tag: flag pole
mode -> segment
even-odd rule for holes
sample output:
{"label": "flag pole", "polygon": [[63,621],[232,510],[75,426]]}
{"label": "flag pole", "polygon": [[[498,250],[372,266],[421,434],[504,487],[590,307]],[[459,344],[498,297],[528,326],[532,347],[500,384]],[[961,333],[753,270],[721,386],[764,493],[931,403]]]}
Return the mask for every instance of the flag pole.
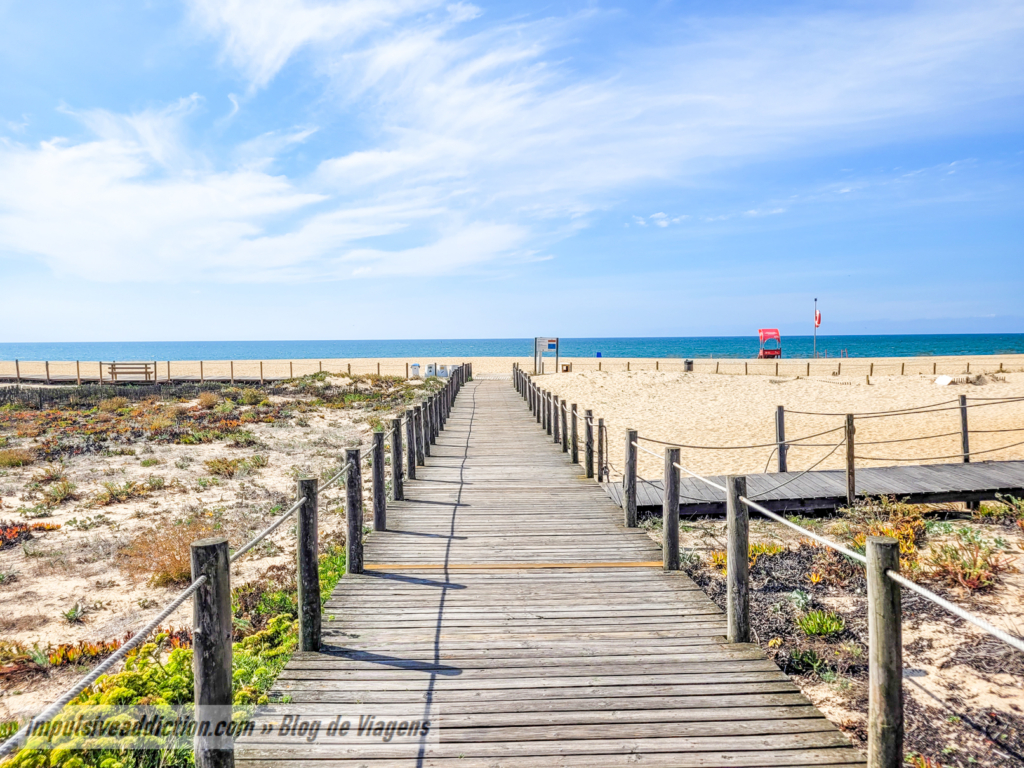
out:
{"label": "flag pole", "polygon": [[816,360],[817,355],[816,352],[816,341],[817,319],[817,298],[814,299],[814,313],[813,317],[814,333],[813,356]]}

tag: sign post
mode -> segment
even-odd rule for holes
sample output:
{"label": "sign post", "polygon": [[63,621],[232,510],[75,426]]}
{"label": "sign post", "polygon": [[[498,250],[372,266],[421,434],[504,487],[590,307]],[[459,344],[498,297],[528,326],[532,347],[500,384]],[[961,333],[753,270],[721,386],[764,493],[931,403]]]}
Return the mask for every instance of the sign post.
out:
{"label": "sign post", "polygon": [[559,356],[559,339],[548,337],[535,337],[534,352],[534,374],[537,375],[544,373],[543,356],[545,352],[554,352],[555,356],[555,372],[558,372]]}

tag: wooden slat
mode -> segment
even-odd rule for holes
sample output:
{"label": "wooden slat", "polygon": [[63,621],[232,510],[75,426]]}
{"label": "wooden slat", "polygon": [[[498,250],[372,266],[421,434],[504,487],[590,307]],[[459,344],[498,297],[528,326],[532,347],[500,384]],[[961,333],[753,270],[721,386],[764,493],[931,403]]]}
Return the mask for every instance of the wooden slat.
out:
{"label": "wooden slat", "polygon": [[[622,528],[622,513],[601,486],[582,478],[580,469],[548,439],[508,382],[474,381],[465,386],[427,462],[405,486],[406,500],[388,505],[388,531],[370,535],[365,546],[366,573],[343,577],[324,607],[322,652],[296,654],[275,683],[274,694],[306,706],[339,707],[405,704],[421,708],[428,699],[440,712],[440,743],[356,749],[342,739],[313,749],[268,735],[238,742],[236,758],[240,765],[436,766],[450,768],[581,766],[856,765],[863,759],[755,644],[726,644],[724,615],[683,572],[663,572],[660,549],[644,532]],[[661,481],[640,484],[640,501],[660,505]],[[721,496],[712,488],[698,497],[712,504]],[[767,475],[765,488],[780,480]]]}

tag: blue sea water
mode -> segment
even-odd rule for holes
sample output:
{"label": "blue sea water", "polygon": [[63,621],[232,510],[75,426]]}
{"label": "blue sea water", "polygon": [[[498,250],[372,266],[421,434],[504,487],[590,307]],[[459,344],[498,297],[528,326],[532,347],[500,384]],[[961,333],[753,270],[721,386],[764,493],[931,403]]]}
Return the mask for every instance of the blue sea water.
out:
{"label": "blue sea water", "polygon": [[[68,361],[79,360],[213,360],[395,358],[531,357],[533,339],[433,339],[427,340],[243,341],[0,343],[0,359]],[[881,357],[1012,354],[1024,353],[1024,334],[961,334],[957,335],[897,335],[817,336],[818,356]],[[752,358],[758,354],[758,338],[749,337],[569,338],[560,339],[560,355],[566,357],[640,358]],[[782,338],[783,358],[812,358],[813,342],[812,336],[791,336]]]}

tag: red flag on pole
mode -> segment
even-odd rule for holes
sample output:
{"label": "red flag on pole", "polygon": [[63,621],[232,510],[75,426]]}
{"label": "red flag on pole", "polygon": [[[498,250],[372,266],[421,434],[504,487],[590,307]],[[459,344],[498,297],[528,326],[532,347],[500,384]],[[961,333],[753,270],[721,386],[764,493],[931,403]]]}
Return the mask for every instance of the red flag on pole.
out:
{"label": "red flag on pole", "polygon": [[821,315],[820,311],[815,310],[815,328],[820,327],[821,321]]}

